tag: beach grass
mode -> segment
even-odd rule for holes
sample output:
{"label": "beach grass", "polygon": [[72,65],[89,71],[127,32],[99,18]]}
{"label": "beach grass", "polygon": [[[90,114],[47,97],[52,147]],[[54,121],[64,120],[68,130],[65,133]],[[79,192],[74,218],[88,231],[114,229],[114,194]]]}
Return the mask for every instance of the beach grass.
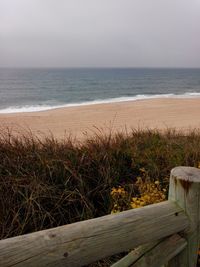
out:
{"label": "beach grass", "polygon": [[154,130],[134,130],[130,133],[107,134],[99,133],[81,142],[76,142],[71,138],[59,141],[52,137],[40,139],[31,134],[22,136],[15,136],[8,129],[1,132],[0,140],[0,238],[2,239],[75,222],[109,214],[113,209],[113,201],[111,194],[113,188],[125,188],[129,198],[139,195],[136,181],[145,171],[144,184],[146,176],[152,182],[159,181],[160,186],[167,189],[169,181],[170,170],[176,166],[199,166],[200,158],[200,131],[196,130],[191,131],[186,134],[172,130],[161,132]]}

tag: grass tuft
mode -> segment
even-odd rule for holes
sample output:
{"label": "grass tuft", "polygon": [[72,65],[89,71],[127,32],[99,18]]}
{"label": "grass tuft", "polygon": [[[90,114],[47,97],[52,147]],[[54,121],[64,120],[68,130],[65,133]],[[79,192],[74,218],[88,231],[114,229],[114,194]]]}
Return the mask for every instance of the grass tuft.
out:
{"label": "grass tuft", "polygon": [[82,143],[75,142],[70,137],[60,142],[53,137],[39,139],[31,134],[22,136],[15,136],[8,129],[0,133],[0,235],[1,239],[32,232],[53,227],[100,216],[111,213],[112,207],[112,200],[110,194],[113,188],[121,186],[133,191],[137,178],[141,173],[141,168],[147,169],[149,179],[153,182],[157,179],[162,187],[168,184],[170,170],[174,167],[181,165],[198,167],[200,159],[200,132],[196,130],[185,134],[171,130],[161,133],[155,130],[133,130],[131,134],[123,133],[104,135],[98,132],[94,137],[86,140]]}

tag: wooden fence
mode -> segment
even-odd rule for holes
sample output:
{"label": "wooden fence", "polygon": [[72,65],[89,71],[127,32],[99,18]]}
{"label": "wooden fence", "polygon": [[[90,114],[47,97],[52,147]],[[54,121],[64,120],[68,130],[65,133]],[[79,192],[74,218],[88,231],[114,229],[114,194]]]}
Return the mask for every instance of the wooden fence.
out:
{"label": "wooden fence", "polygon": [[137,267],[152,266],[150,267],[165,266],[192,267],[196,266],[199,243],[199,227],[200,213],[199,209],[200,197],[200,170],[192,167],[177,167],[171,170],[169,196],[167,201],[136,209],[125,211],[118,214],[104,216],[98,218],[33,233],[6,239],[0,241],[0,267],[16,266],[18,267],[31,266],[35,267],[44,266],[49,266],[66,267],[83,266],[112,255],[122,252],[129,252],[125,257],[113,265],[113,267],[132,266]]}

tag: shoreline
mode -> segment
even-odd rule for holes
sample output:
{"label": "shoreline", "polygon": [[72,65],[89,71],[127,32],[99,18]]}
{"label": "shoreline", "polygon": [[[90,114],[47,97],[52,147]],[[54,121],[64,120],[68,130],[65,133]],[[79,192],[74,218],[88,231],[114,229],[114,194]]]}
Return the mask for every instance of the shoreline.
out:
{"label": "shoreline", "polygon": [[3,114],[7,114],[28,113],[48,111],[49,111],[57,109],[75,107],[80,107],[93,105],[106,104],[114,104],[126,102],[131,102],[147,100],[161,99],[195,99],[200,99],[200,93],[194,92],[190,92],[178,95],[169,93],[170,94],[165,94],[159,95],[161,94],[153,95],[141,95],[139,94],[133,97],[129,97],[125,96],[113,98],[95,100],[77,103],[71,103],[60,105],[55,106],[41,105],[25,105],[21,107],[10,107],[2,109],[0,109],[0,115]]}
{"label": "shoreline", "polygon": [[55,138],[62,139],[66,136],[70,135],[79,139],[83,139],[87,136],[91,136],[101,131],[104,133],[123,131],[129,132],[133,129],[155,129],[162,130],[170,128],[186,131],[196,128],[200,128],[200,98],[175,98],[159,98],[131,101],[86,105],[70,107],[57,108],[43,111],[0,114],[0,127],[4,129],[7,127],[18,134],[24,134],[31,131],[35,135],[42,137],[43,136],[53,135]]}

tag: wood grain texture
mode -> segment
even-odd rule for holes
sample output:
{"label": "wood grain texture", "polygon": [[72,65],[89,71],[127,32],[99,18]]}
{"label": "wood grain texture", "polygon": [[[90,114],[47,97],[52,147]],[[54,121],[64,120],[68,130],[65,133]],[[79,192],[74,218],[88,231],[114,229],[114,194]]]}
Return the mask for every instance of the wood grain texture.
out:
{"label": "wood grain texture", "polygon": [[171,170],[170,184],[169,195],[169,200],[175,201],[180,207],[184,209],[185,213],[187,214],[190,221],[189,227],[184,231],[183,235],[186,240],[188,244],[186,249],[179,255],[173,260],[169,263],[169,267],[179,266],[190,267],[196,267],[197,259],[197,253],[199,245],[200,225],[200,169],[192,167],[177,167]]}
{"label": "wood grain texture", "polygon": [[183,267],[187,266],[185,264],[187,261],[187,256],[184,250],[175,257],[170,260],[166,266],[163,267]]}
{"label": "wood grain texture", "polygon": [[0,266],[27,266],[49,266],[47,267],[56,266],[68,266],[72,267],[77,266],[82,266],[94,262],[99,259],[125,251],[146,243],[155,241],[183,230],[188,226],[188,219],[183,210],[172,201],[165,201],[165,202],[127,211],[114,215],[109,215],[98,218],[72,224],[17,237],[7,239],[0,241]]}
{"label": "wood grain texture", "polygon": [[154,248],[160,241],[158,241],[140,246],[133,250],[124,257],[112,265],[111,267],[128,267],[130,266],[140,258],[148,251]]}
{"label": "wood grain texture", "polygon": [[[187,245],[187,244],[186,240],[182,238],[177,234],[174,235],[161,241],[157,246],[146,252],[144,256],[140,258],[137,262],[132,265],[129,266],[133,267],[150,267],[148,266],[155,267],[159,267],[166,263],[173,258],[183,250]],[[179,267],[178,264],[177,267]]]}
{"label": "wood grain texture", "polygon": [[184,249],[187,245],[187,244],[186,240],[181,237],[177,234],[174,234],[174,235],[159,241],[148,244],[143,245],[133,250],[127,255],[123,258],[111,266],[114,267],[150,267],[148,266],[154,267],[158,267],[163,266],[167,263]]}

